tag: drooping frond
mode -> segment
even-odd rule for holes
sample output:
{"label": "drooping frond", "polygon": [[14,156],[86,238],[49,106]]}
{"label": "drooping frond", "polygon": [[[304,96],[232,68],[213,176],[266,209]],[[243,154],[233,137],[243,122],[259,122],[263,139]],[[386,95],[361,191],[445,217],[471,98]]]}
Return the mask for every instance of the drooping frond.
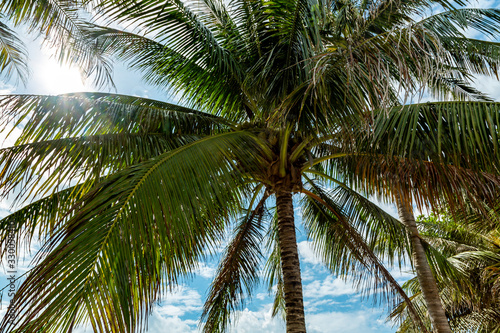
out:
{"label": "drooping frond", "polygon": [[120,170],[129,165],[143,161],[212,133],[216,133],[228,128],[228,121],[190,109],[166,103],[135,97],[97,93],[82,93],[59,96],[5,96],[2,101],[3,127],[12,127],[14,122],[23,125],[21,133],[14,147],[1,149],[0,158],[4,166],[0,178],[5,195],[18,185],[24,185],[24,192],[34,196],[38,194],[46,194],[58,187],[68,186],[70,182],[88,180],[93,181],[104,175]]}
{"label": "drooping frond", "polygon": [[87,317],[96,331],[138,332],[143,330],[147,317],[160,290],[174,283],[192,271],[204,249],[222,237],[227,221],[239,210],[241,186],[245,183],[233,159],[248,170],[259,167],[260,146],[251,134],[244,132],[233,132],[202,139],[128,168],[105,179],[82,197],[79,203],[73,207],[75,214],[65,223],[60,225],[38,256],[38,264],[20,287],[15,302],[20,315],[13,324],[3,319],[2,332],[10,331],[15,327],[30,331],[37,331],[43,328],[55,333],[60,328],[66,331],[74,319],[78,325]]}
{"label": "drooping frond", "polygon": [[[409,241],[406,229],[399,221],[362,195],[337,180],[334,184],[335,186],[328,194],[332,202],[342,209],[342,213],[345,217],[357,231],[365,240],[367,244],[381,261],[386,261],[392,266],[396,260],[401,268],[408,256]],[[334,179],[319,172],[308,170],[311,173],[322,178],[323,182]]]}
{"label": "drooping frond", "polygon": [[281,251],[278,244],[277,225],[276,216],[274,216],[268,232],[268,236],[267,247],[270,252],[268,259],[265,266],[265,276],[268,281],[268,290],[270,293],[274,290],[274,299],[272,311],[273,317],[280,313],[284,319],[285,318],[286,310],[284,288],[283,275],[281,265]]}
{"label": "drooping frond", "polygon": [[8,25],[3,22],[4,17],[0,15],[1,22],[0,23],[0,72],[2,76],[8,80],[13,76],[20,80],[26,85],[29,74],[28,64],[28,56],[26,47],[13,30]]}
{"label": "drooping frond", "polygon": [[452,56],[457,67],[465,71],[470,74],[482,74],[496,76],[498,79],[498,71],[500,67],[500,44],[496,42],[479,40],[475,39],[456,37],[449,37],[441,39],[446,48],[450,52],[450,56]]}
{"label": "drooping frond", "polygon": [[479,203],[485,200],[491,203],[497,201],[498,172],[500,164],[496,154],[499,148],[499,134],[500,116],[498,103],[478,102],[445,102],[408,105],[378,112],[369,128],[370,144],[341,159],[331,160],[337,163],[338,172],[344,172],[353,181],[364,187],[368,193],[387,194],[387,188],[400,189],[414,198],[419,206],[427,204],[437,207],[444,197],[450,205],[463,202],[465,197],[473,203]]}
{"label": "drooping frond", "polygon": [[[303,216],[309,235],[313,239],[315,248],[327,267],[335,274],[343,276],[355,275],[354,280],[362,290],[376,298],[381,296],[389,303],[394,302],[394,297],[402,299],[412,310],[412,319],[415,325],[426,331],[417,312],[413,308],[407,295],[377,257],[367,243],[370,240],[365,240],[344,214],[341,207],[329,198],[328,194],[315,185],[312,192],[306,190],[302,192],[307,195],[304,200],[304,212]],[[362,274],[361,271],[369,271],[369,275]]]}
{"label": "drooping frond", "polygon": [[[323,95],[325,87],[344,83],[345,87],[338,90],[337,96],[342,97],[347,107],[376,108],[392,106],[404,95],[404,99],[427,88],[441,96],[484,100],[485,96],[472,88],[470,74],[479,73],[498,74],[498,58],[495,52],[484,54],[481,49],[487,48],[485,44],[470,42],[464,36],[463,29],[469,29],[480,33],[486,30],[492,35],[498,34],[497,27],[500,22],[499,12],[495,9],[456,9],[451,8],[443,13],[429,17],[420,22],[414,22],[411,17],[412,5],[422,8],[428,2],[414,1],[380,1],[384,10],[372,12],[368,15],[382,15],[380,22],[374,17],[365,20],[362,13],[349,2],[338,5],[350,8],[350,20],[346,25],[351,30],[338,32],[333,27],[325,31],[326,49],[317,55],[314,84],[316,93]],[[463,42],[465,48],[460,49],[457,44],[460,38]],[[400,5],[409,5],[407,14]],[[466,52],[476,47],[470,54]],[[388,9],[387,16],[383,14]],[[345,38],[348,33],[351,38]]]}
{"label": "drooping frond", "polygon": [[[217,275],[211,285],[210,291],[206,301],[201,319],[207,319],[203,327],[204,332],[224,332],[227,326],[230,322],[230,315],[237,308],[243,306],[245,297],[244,294],[250,295],[254,286],[258,280],[258,273],[259,263],[262,258],[261,247],[263,236],[262,229],[263,231],[262,219],[265,212],[265,202],[270,195],[265,192],[262,198],[253,209],[249,210],[242,218],[235,231],[233,239],[226,249],[224,256],[218,268]],[[256,191],[255,196],[260,195],[259,191]]]}
{"label": "drooping frond", "polygon": [[14,239],[16,251],[20,251],[23,245],[29,248],[32,243],[34,237],[38,237],[37,241],[44,240],[53,235],[57,227],[64,219],[68,218],[67,213],[79,198],[81,193],[80,184],[58,192],[29,204],[17,210],[13,213],[0,220],[0,245],[3,250],[2,255],[9,248],[5,245]]}
{"label": "drooping frond", "polygon": [[500,10],[495,8],[456,8],[454,9],[435,14],[425,18],[416,24],[422,25],[430,31],[434,31],[444,37],[458,37],[462,36],[466,29],[471,29],[489,37],[498,37],[500,34],[500,29],[498,25],[500,22]]}

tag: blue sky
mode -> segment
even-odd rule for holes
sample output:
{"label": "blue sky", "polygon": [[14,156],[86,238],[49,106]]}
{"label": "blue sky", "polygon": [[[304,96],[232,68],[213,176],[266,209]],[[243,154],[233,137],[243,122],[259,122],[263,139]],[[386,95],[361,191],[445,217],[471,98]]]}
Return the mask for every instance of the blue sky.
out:
{"label": "blue sky", "polygon": [[[302,229],[299,228],[297,236],[300,254],[308,331],[312,333],[343,332],[384,333],[395,332],[392,324],[386,322],[387,306],[374,306],[371,300],[362,299],[351,284],[331,275],[320,263]],[[150,318],[148,331],[152,333],[167,332],[197,332],[199,319],[208,288],[217,266],[216,260],[210,260],[201,264],[195,277],[176,287],[174,292],[165,294],[162,301],[154,310]],[[17,86],[12,82],[0,82],[0,94],[17,93],[46,94],[55,94],[80,91],[96,91],[90,82],[82,83],[77,68],[61,67],[49,57],[50,50],[40,50],[36,42],[29,45],[32,75],[27,87]],[[268,294],[265,284],[261,283],[246,304],[246,308],[236,314],[231,332],[285,332],[285,326],[282,318],[271,318],[272,297]],[[174,99],[166,93],[142,83],[139,74],[128,71],[124,66],[117,64],[114,79],[118,93],[134,95],[172,102]],[[476,81],[476,87],[500,101],[500,84],[495,78],[478,77]],[[0,201],[0,215],[5,216],[11,210],[12,200]],[[394,269],[393,272],[399,282],[405,282],[412,274]],[[25,259],[19,262],[18,274],[22,274],[27,269],[30,256],[28,252]],[[478,7],[488,8],[499,6],[500,1],[478,1]],[[0,269],[0,287],[7,284],[5,271]],[[5,312],[8,296],[4,294],[0,316]],[[382,204],[387,211],[396,216],[393,205]],[[296,220],[300,225],[300,210],[296,210]],[[92,332],[91,328],[81,328],[77,332]],[[2,143],[5,147],[13,142],[11,138]],[[34,245],[31,254],[38,248]],[[481,36],[471,35],[476,38]]]}

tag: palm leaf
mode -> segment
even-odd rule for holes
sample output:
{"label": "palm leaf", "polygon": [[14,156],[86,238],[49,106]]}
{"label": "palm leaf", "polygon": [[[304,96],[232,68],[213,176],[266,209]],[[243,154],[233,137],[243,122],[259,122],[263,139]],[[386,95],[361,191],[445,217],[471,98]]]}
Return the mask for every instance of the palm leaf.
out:
{"label": "palm leaf", "polygon": [[[26,45],[18,38],[17,34],[4,23],[0,21],[0,73],[8,80],[14,75],[25,84],[27,83],[27,79],[29,74],[29,70],[27,65],[28,59]],[[4,18],[0,14],[0,19]]]}
{"label": "palm leaf", "polygon": [[[244,287],[247,294],[250,295],[253,287],[258,280],[258,265],[262,257],[260,246],[263,237],[262,230],[262,219],[265,212],[264,204],[270,194],[265,193],[254,209],[248,211],[248,213],[242,218],[235,231],[233,239],[227,248],[224,257],[219,265],[217,275],[212,283],[208,297],[205,303],[204,310],[201,318],[207,320],[203,328],[204,332],[224,332],[227,325],[230,321],[229,316],[234,309],[244,304]],[[253,198],[261,192],[257,190]]]}
{"label": "palm leaf", "polygon": [[[388,188],[403,188],[406,194],[413,196],[419,206],[429,203],[437,207],[444,197],[449,204],[464,203],[465,198],[477,206],[485,200],[490,203],[497,201],[496,189],[500,181],[496,175],[499,165],[495,152],[499,150],[498,132],[499,112],[497,103],[479,102],[444,102],[409,105],[382,111],[376,117],[370,129],[371,137],[374,141],[354,154],[348,156],[342,161],[338,159],[331,161],[336,163],[340,173],[345,172],[357,175],[351,180],[364,188],[369,193],[385,193]],[[349,166],[340,166],[350,158]]]}
{"label": "palm leaf", "polygon": [[23,129],[16,146],[2,149],[0,153],[0,159],[5,165],[0,176],[5,195],[9,194],[16,186],[23,184],[25,189],[20,192],[20,196],[27,194],[26,200],[31,196],[46,195],[52,191],[68,185],[71,181],[88,181],[90,185],[95,179],[156,156],[211,133],[217,133],[227,127],[226,122],[216,117],[193,110],[162,102],[126,96],[95,93],[48,97],[32,96],[9,96],[4,98],[3,103],[7,106],[4,126],[12,126],[7,118],[17,118],[17,124],[23,123]]}
{"label": "palm leaf", "polygon": [[[353,226],[351,226],[341,209],[328,196],[324,191],[315,186],[312,192],[303,190],[306,196],[303,215],[308,232],[327,267],[335,274],[345,276],[354,272],[357,276],[357,284],[365,293],[381,292],[387,302],[394,301],[394,297],[401,297],[412,310],[412,318],[415,325],[426,331],[417,312],[412,308],[410,300],[406,294],[366,243],[366,241]],[[371,273],[370,278],[360,272],[365,270]],[[362,282],[366,284],[362,289]],[[378,295],[374,294],[375,300]]]}
{"label": "palm leaf", "polygon": [[[223,64],[219,63],[208,64],[200,63],[200,54],[191,55],[182,53],[173,49],[169,46],[138,34],[106,27],[92,26],[87,31],[88,39],[96,43],[103,53],[116,56],[117,58],[128,62],[130,67],[143,73],[143,78],[150,84],[162,87],[169,87],[182,98],[185,104],[201,107],[212,112],[227,116],[235,120],[244,115],[238,113],[243,111],[241,91],[234,88],[241,87],[241,82],[226,75],[223,80],[216,74],[224,71]],[[200,91],[204,91],[203,98],[196,93]]]}
{"label": "palm leaf", "polygon": [[[340,182],[335,180],[335,187],[330,190],[328,194],[331,201],[335,202],[337,207],[341,209],[343,215],[359,233],[365,239],[367,244],[380,259],[393,265],[395,259],[401,268],[409,254],[407,250],[410,246],[406,228],[399,221],[362,195]],[[308,170],[313,174],[321,177],[323,181],[328,180],[333,181],[333,178],[321,173]]]}
{"label": "palm leaf", "polygon": [[82,9],[82,1],[36,0],[9,0],[1,2],[0,9],[3,13],[13,21],[15,25],[24,24],[28,26],[29,31],[41,33],[45,38],[49,45],[57,50],[59,60],[62,62],[66,61],[79,65],[83,72],[88,76],[94,75],[95,83],[102,85],[112,83],[112,72],[110,60],[105,57],[85,39],[85,28],[87,24],[80,16]]}
{"label": "palm leaf", "polygon": [[[254,156],[260,156],[260,147],[250,134],[241,131],[205,138],[124,170],[109,177],[89,191],[74,208],[76,213],[65,223],[60,225],[38,256],[38,264],[20,288],[15,299],[20,315],[14,324],[4,320],[1,329],[10,331],[14,326],[29,331],[36,331],[45,327],[51,332],[70,326],[75,318],[77,326],[86,316],[90,320],[95,331],[133,332],[142,330],[149,312],[160,291],[192,271],[205,248],[220,239],[228,219],[238,211],[239,193],[244,181],[232,159],[237,158],[240,163],[248,166],[247,171],[259,166]],[[175,241],[178,235],[183,235],[182,241]],[[190,186],[187,192],[184,186]]]}
{"label": "palm leaf", "polygon": [[29,204],[21,208],[0,220],[0,227],[1,233],[0,240],[0,244],[4,250],[3,255],[7,249],[6,243],[13,239],[16,245],[16,250],[20,251],[23,244],[27,247],[31,245],[33,238],[37,236],[39,241],[44,240],[53,235],[57,224],[67,219],[66,213],[80,197],[75,193],[81,193],[80,188],[83,185],[78,185],[58,192]]}

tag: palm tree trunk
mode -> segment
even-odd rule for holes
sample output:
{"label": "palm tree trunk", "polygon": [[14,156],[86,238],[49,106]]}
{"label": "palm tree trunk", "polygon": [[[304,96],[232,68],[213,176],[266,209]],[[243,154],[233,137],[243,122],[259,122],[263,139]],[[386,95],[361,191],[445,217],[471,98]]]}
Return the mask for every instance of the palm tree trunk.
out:
{"label": "palm tree trunk", "polygon": [[292,198],[292,193],[288,191],[276,192],[276,198],[278,221],[278,238],[281,255],[281,264],[283,276],[285,304],[286,310],[286,327],[287,333],[304,333],[306,332],[300,267],[294,221],[294,214]]}
{"label": "palm tree trunk", "polygon": [[427,306],[434,332],[439,333],[451,333],[451,329],[440,299],[437,284],[427,260],[423,245],[416,225],[415,218],[408,203],[404,203],[399,195],[396,199],[396,204],[401,222],[410,230],[412,247],[412,257],[423,296]]}

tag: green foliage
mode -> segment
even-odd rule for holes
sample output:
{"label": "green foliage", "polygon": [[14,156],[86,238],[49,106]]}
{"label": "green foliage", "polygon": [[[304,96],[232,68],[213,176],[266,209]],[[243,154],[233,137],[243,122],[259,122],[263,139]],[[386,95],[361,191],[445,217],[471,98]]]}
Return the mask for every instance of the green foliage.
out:
{"label": "green foliage", "polygon": [[[143,0],[135,1],[3,1],[0,10],[16,23],[26,22],[32,30],[42,29],[56,48],[60,59],[78,63],[88,75],[95,74],[98,82],[109,80],[109,59],[117,58],[142,73],[147,82],[180,95],[184,106],[117,94],[81,93],[56,96],[1,96],[1,126],[6,132],[14,125],[23,129],[14,147],[0,149],[0,195],[3,199],[21,187],[15,201],[27,205],[0,222],[2,243],[6,240],[9,222],[15,219],[15,236],[19,244],[30,245],[37,232],[44,245],[14,300],[20,314],[14,323],[2,322],[2,331],[36,332],[71,332],[73,327],[89,322],[96,332],[142,332],[146,329],[147,317],[162,292],[192,274],[199,262],[233,230],[204,308],[205,331],[224,331],[231,322],[231,312],[242,307],[257,280],[265,242],[269,251],[265,274],[271,286],[276,284],[275,313],[286,306],[278,234],[279,218],[265,219],[269,199],[277,193],[302,193],[303,221],[321,259],[334,274],[354,274],[356,284],[363,292],[389,304],[409,298],[383,265],[409,256],[408,235],[403,225],[365,198],[375,194],[389,201],[399,191],[424,207],[464,201],[490,206],[498,187],[500,104],[487,101],[488,97],[470,87],[470,73],[498,73],[499,43],[466,39],[461,29],[471,29],[496,35],[500,18],[498,10],[455,9],[456,2],[434,1],[323,2],[314,0],[234,1],[205,0],[196,2]],[[445,102],[401,106],[400,88],[411,94],[427,89],[439,96],[478,102]],[[449,274],[455,271],[429,246],[429,257],[437,272]],[[436,4],[447,10],[419,22],[412,19]],[[411,307],[416,327],[426,331],[419,317],[421,307]],[[92,12],[93,23],[83,20]],[[125,31],[116,30],[116,26],[130,27]]]}
{"label": "green foliage", "polygon": [[27,65],[27,52],[26,47],[17,35],[4,21],[5,17],[0,14],[0,37],[0,73],[8,80],[14,75],[19,79],[26,83],[29,72]]}
{"label": "green foliage", "polygon": [[[434,272],[440,285],[440,296],[451,326],[454,332],[496,332],[500,329],[498,308],[500,299],[498,292],[500,277],[498,270],[500,263],[500,247],[498,225],[486,233],[483,228],[480,233],[474,224],[469,224],[467,219],[463,221],[458,220],[445,209],[441,212],[419,217],[419,227],[426,242],[430,257],[434,255]],[[426,309],[422,299],[418,283],[413,279],[404,284],[404,288],[413,293],[412,302],[425,315]],[[392,313],[392,317],[406,318],[405,306],[401,303]],[[398,332],[413,332],[406,319],[399,328]],[[449,269],[440,269],[437,261],[441,261],[441,267],[445,262]],[[489,221],[483,220],[486,225],[491,225]]]}

